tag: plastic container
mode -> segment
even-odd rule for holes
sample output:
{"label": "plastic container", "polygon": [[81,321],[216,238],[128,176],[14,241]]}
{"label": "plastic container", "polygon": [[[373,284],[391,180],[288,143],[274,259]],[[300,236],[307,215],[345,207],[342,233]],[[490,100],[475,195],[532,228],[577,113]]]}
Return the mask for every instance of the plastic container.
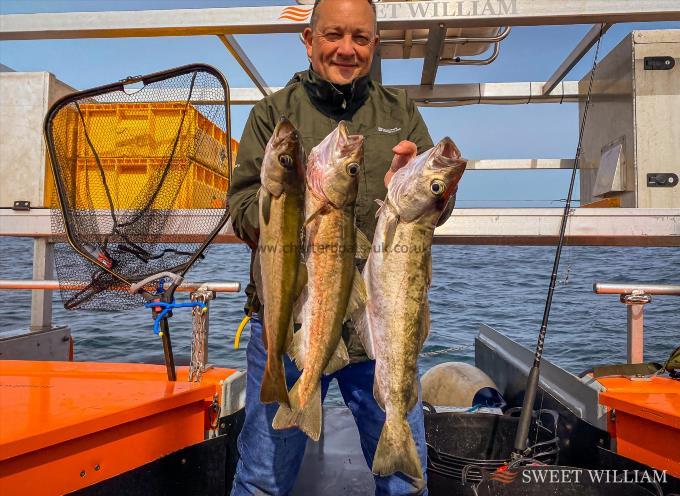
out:
{"label": "plastic container", "polygon": [[[425,419],[425,426],[428,455],[428,488],[431,496],[465,496],[474,494],[470,485],[482,480],[482,470],[492,472],[509,462],[519,418],[513,415],[518,413],[518,409],[512,409],[509,414],[501,415],[481,413],[457,413],[453,412],[433,413],[426,410]],[[559,448],[556,432],[557,413],[546,410],[535,412],[536,418],[542,419],[540,428],[534,419],[530,433],[530,445],[538,444],[533,456],[544,463],[556,463]]]}
{"label": "plastic container", "polygon": [[[116,208],[130,208],[136,198],[151,178],[152,172],[164,164],[172,154],[176,163],[184,162],[192,172],[172,208],[213,208],[222,206],[228,187],[229,168],[234,164],[227,164],[226,133],[194,107],[183,102],[152,102],[148,103],[105,103],[79,105],[82,118],[75,111],[63,112],[59,117],[68,120],[61,125],[67,130],[63,146],[69,147],[62,152],[74,160],[77,169],[70,179],[77,182],[80,208],[86,208],[91,200],[93,208],[110,208],[102,183],[92,148],[94,147],[105,171]],[[46,179],[45,198],[46,204],[57,205],[52,173],[48,173]],[[238,150],[238,141],[231,139],[232,163]],[[87,187],[93,198],[84,198],[80,195]],[[91,179],[88,187],[84,181],[90,173],[96,173]],[[207,194],[209,201],[204,201]]]}
{"label": "plastic container", "polygon": [[[227,176],[216,172],[201,163],[188,158],[173,160],[169,179],[174,197],[164,194],[165,188],[161,189],[151,208],[160,209],[200,209],[223,208],[229,184]],[[155,190],[155,184],[167,164],[167,158],[110,158],[100,157],[100,162],[111,196],[115,210],[136,209],[141,207],[150,190]],[[77,159],[75,189],[78,208],[86,209],[109,210],[110,206],[99,167],[94,157]],[[178,192],[174,186],[177,182],[182,182]]]}

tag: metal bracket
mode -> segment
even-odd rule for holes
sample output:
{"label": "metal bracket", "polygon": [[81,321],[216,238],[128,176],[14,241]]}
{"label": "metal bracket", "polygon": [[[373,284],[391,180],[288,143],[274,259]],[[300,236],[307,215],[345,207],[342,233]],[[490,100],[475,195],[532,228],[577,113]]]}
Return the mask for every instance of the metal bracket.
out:
{"label": "metal bracket", "polygon": [[170,272],[165,271],[148,277],[138,282],[131,285],[129,289],[129,294],[135,294],[141,291],[145,285],[163,278],[168,277],[172,282],[175,287],[179,286],[183,282],[183,277],[177,274]]}
{"label": "metal bracket", "polygon": [[647,187],[674,187],[678,185],[679,179],[677,174],[673,173],[647,173]]}
{"label": "metal bracket", "polygon": [[191,300],[195,302],[202,302],[206,308],[194,307],[193,312],[192,340],[191,345],[191,357],[188,380],[195,382],[200,382],[203,373],[213,367],[208,362],[209,309],[209,302],[216,298],[216,292],[208,289],[205,285],[190,294]]}
{"label": "metal bracket", "polygon": [[672,69],[675,65],[675,59],[670,56],[652,56],[648,57],[644,57],[644,70],[668,70]]}
{"label": "metal bracket", "polygon": [[621,294],[620,299],[621,303],[628,305],[642,305],[650,303],[652,299],[651,295],[647,294],[640,290],[635,290],[630,294]]}

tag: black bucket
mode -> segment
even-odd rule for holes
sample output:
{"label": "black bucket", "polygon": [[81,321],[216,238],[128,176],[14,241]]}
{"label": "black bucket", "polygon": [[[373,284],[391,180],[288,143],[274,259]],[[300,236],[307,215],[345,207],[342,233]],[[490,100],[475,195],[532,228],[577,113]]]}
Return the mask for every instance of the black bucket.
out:
{"label": "black bucket", "polygon": [[[519,419],[519,409],[511,409],[504,415],[483,413],[433,412],[432,407],[427,407],[425,415],[425,427],[428,452],[428,488],[431,496],[466,496],[474,494],[470,486],[481,482],[484,472],[491,472],[509,463]],[[557,413],[549,410],[541,410],[534,413],[529,437],[533,455],[537,462],[548,464],[556,464],[559,448],[558,439],[556,435]]]}

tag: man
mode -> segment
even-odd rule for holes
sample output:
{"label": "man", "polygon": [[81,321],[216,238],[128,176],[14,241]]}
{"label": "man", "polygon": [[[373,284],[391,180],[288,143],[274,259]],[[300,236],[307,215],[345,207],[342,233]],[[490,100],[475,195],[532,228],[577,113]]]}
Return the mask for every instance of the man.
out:
{"label": "man", "polygon": [[[284,115],[298,128],[307,154],[344,119],[350,133],[364,135],[364,176],[361,180],[356,205],[356,225],[372,240],[376,224],[377,199],[384,199],[391,175],[413,156],[433,146],[422,117],[403,91],[389,90],[370,80],[369,71],[378,40],[375,8],[369,0],[317,0],[309,27],[304,30],[303,35],[311,68],[295,75],[284,89],[258,102],[252,110],[243,133],[229,193],[229,204],[235,233],[253,249],[258,245],[258,189],[260,185],[260,169],[265,147],[280,116]],[[246,291],[248,298],[247,311],[252,312],[251,335],[247,352],[246,420],[238,442],[240,456],[232,492],[234,496],[257,494],[286,495],[291,491],[300,468],[307,439],[306,435],[297,429],[276,431],[270,426],[279,404],[263,404],[258,401],[266,354],[262,342],[262,323],[258,315],[259,304],[252,281]],[[323,379],[321,394],[325,397],[330,381],[336,379],[345,402],[352,412],[357,423],[364,455],[370,468],[385,416],[373,399],[373,382],[375,362],[368,360],[358,338],[352,329],[344,328],[343,335],[350,357],[350,365]],[[427,494],[425,485],[399,473],[387,477],[375,477],[377,495]],[[426,453],[422,408],[420,401],[408,417],[424,471],[426,466]],[[295,383],[301,371],[285,356],[286,379],[289,389]],[[453,206],[452,201],[441,219],[447,219]]]}

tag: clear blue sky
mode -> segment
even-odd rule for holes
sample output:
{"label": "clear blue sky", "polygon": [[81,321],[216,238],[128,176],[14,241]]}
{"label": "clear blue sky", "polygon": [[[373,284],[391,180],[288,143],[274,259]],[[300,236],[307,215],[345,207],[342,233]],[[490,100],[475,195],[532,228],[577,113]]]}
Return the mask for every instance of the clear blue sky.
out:
{"label": "clear blue sky", "polygon": [[[49,71],[78,90],[115,81],[129,75],[142,74],[194,62],[206,62],[220,69],[234,88],[253,85],[215,36],[203,37],[184,37],[19,41],[0,42],[0,62],[18,71]],[[572,158],[576,147],[578,123],[577,104],[537,104],[530,105],[496,106],[483,105],[440,109],[421,109],[435,142],[447,134],[454,139],[467,158]],[[499,59],[489,66],[440,67],[437,79],[438,83],[537,81],[545,81],[587,31],[588,25],[546,27],[516,27],[502,45]],[[459,189],[459,207],[499,206],[498,200],[535,200],[531,202],[512,202],[506,206],[560,206],[556,203],[534,201],[564,198],[566,194],[568,171],[468,171]],[[0,12],[16,13],[220,7],[254,5],[295,5],[293,0],[96,0],[0,0]],[[283,86],[294,72],[307,67],[306,57],[297,35],[245,35],[236,37],[271,86]],[[419,84],[422,60],[384,61],[383,78],[386,84]],[[600,58],[615,46],[633,29],[680,28],[680,22],[623,24],[615,26],[606,33],[602,43]],[[239,138],[250,108],[246,106],[233,106],[233,135]],[[566,79],[576,80],[585,76],[592,62],[594,48],[570,73]]]}

